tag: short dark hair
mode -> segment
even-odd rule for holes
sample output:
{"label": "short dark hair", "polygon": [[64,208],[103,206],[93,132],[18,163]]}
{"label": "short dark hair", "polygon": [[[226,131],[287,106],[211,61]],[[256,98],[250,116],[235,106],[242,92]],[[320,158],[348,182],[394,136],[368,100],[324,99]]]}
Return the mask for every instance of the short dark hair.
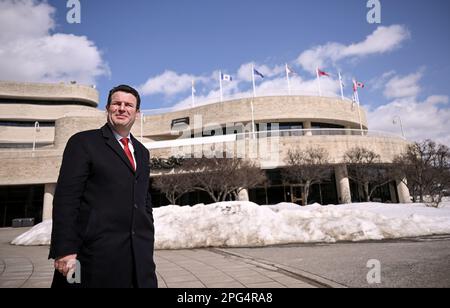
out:
{"label": "short dark hair", "polygon": [[121,91],[119,92],[124,92],[132,94],[136,98],[137,102],[136,108],[138,109],[136,110],[140,110],[140,96],[137,90],[130,86],[122,84],[122,85],[117,86],[110,90],[108,97],[107,104],[107,106],[109,106],[111,102],[112,96],[115,93]]}

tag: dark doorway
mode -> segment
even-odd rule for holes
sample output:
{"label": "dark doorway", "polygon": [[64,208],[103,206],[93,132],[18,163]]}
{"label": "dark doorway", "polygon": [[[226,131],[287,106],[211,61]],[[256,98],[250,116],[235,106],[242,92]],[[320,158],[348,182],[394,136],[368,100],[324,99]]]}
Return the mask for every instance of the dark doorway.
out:
{"label": "dark doorway", "polygon": [[43,203],[44,191],[44,185],[34,185],[32,186],[6,186],[0,187],[0,227],[10,227],[12,224],[12,220],[18,218],[34,218],[35,224],[40,223],[42,220]]}
{"label": "dark doorway", "polygon": [[300,205],[304,205],[304,186],[300,185],[293,185],[290,187],[291,191],[291,202]]}

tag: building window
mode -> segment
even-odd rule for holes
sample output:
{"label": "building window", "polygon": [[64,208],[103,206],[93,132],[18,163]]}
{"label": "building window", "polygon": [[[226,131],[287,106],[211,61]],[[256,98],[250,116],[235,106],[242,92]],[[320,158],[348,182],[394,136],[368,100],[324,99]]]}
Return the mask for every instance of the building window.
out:
{"label": "building window", "polygon": [[[9,121],[0,120],[0,126],[9,127],[34,127],[36,121]],[[55,127],[55,122],[53,121],[37,121],[38,122],[40,127]]]}

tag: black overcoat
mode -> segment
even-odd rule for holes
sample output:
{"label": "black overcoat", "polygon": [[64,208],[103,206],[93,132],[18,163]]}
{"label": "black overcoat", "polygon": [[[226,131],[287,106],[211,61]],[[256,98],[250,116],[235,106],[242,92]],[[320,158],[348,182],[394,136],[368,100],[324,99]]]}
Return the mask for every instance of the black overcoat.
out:
{"label": "black overcoat", "polygon": [[[77,253],[81,266],[81,287],[157,287],[157,282],[153,257],[154,243],[154,228],[151,201],[149,190],[149,151],[131,135],[137,167],[134,171],[124,151],[113,134],[110,127],[107,123],[103,128],[78,133],[70,138],[65,149],[53,203],[53,225],[49,258],[55,258]],[[66,280],[55,270],[54,286],[63,285]]]}

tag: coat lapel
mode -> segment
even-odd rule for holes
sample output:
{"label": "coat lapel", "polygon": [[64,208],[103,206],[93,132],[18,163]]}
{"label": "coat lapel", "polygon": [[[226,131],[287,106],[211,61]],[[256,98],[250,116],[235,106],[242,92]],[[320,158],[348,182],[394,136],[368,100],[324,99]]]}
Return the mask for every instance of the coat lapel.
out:
{"label": "coat lapel", "polygon": [[[106,143],[120,158],[128,167],[134,174],[135,172],[129,160],[124,151],[116,139],[111,129],[108,124],[105,124],[101,129]],[[137,156],[135,160],[138,161]],[[137,169],[138,171],[139,169],[139,164]],[[135,144],[133,140],[133,145]],[[136,151],[136,146],[135,148],[134,146],[135,150]]]}

